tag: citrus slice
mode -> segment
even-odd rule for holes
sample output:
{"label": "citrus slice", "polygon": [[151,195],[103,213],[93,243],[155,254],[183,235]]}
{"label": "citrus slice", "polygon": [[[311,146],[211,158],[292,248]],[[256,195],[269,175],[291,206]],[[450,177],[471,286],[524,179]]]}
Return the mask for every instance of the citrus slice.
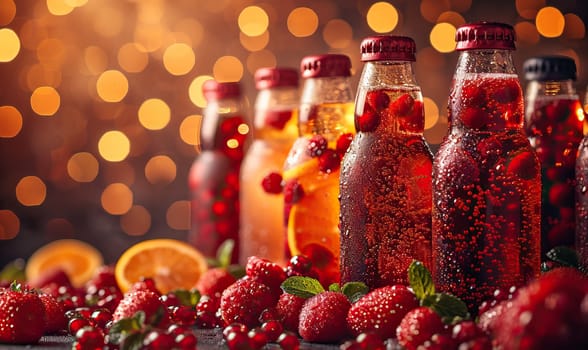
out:
{"label": "citrus slice", "polygon": [[73,239],[64,239],[54,241],[43,246],[34,252],[28,260],[25,268],[25,272],[28,280],[35,280],[45,274],[57,269],[62,269],[68,276],[74,286],[80,287],[93,276],[97,268],[103,264],[103,258],[100,252],[92,246],[82,241]]}
{"label": "citrus slice", "polygon": [[200,277],[207,269],[206,259],[197,249],[182,241],[171,239],[153,239],[140,242],[127,249],[119,258],[115,266],[115,276],[120,288],[124,292],[128,291],[133,284],[144,278],[152,278],[155,282],[157,289],[163,293],[179,289],[192,289]]}

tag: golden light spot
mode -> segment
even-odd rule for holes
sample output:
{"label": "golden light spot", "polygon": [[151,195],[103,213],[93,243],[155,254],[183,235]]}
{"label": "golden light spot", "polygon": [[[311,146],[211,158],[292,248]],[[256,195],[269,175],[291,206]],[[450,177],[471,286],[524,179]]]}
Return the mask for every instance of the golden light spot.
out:
{"label": "golden light spot", "polygon": [[67,0],[47,0],[46,2],[48,11],[53,15],[58,16],[63,16],[68,14],[72,12],[74,8],[74,7],[69,4]]}
{"label": "golden light spot", "polygon": [[35,176],[26,176],[21,179],[18,183],[16,187],[16,195],[17,199],[22,205],[27,206],[36,206],[41,205],[44,201],[46,197],[46,185],[39,177]]}
{"label": "golden light spot", "polygon": [[260,50],[262,51],[254,52],[248,55],[246,63],[247,69],[252,75],[260,68],[265,67],[277,67],[277,59],[274,53],[268,50]]}
{"label": "golden light spot", "polygon": [[287,26],[289,31],[293,36],[298,37],[306,37],[310,36],[315,33],[318,27],[319,21],[318,15],[311,8],[305,7],[298,7],[291,11],[288,16],[287,21]]}
{"label": "golden light spot", "polygon": [[51,218],[45,226],[45,232],[48,236],[59,237],[70,236],[74,235],[74,228],[71,222],[63,218]]}
{"label": "golden light spot", "polygon": [[420,3],[420,12],[423,18],[427,21],[431,23],[435,23],[438,17],[444,12],[450,10],[450,5],[449,1],[429,0],[422,0]]}
{"label": "golden light spot", "polygon": [[195,62],[195,56],[194,52],[190,46],[186,44],[182,43],[176,43],[167,47],[163,55],[163,62],[164,66],[169,73],[177,76],[184,75],[190,72],[194,66]]}
{"label": "golden light spot", "polygon": [[151,216],[147,209],[142,206],[138,205],[133,205],[128,212],[127,212],[120,217],[120,225],[122,229],[127,235],[134,236],[141,236],[147,233],[151,226]]}
{"label": "golden light spot", "polygon": [[248,6],[243,9],[240,13],[238,17],[238,24],[241,32],[248,36],[259,36],[267,30],[269,23],[269,18],[266,12],[261,8],[257,6]]}
{"label": "golden light spot", "polygon": [[52,87],[48,86],[42,86],[34,90],[31,96],[30,101],[31,106],[34,112],[41,116],[51,116],[55,114],[58,110],[60,106],[61,100],[60,96],[56,89]]}
{"label": "golden light spot", "polygon": [[433,145],[437,145],[441,143],[447,133],[448,127],[447,121],[443,118],[440,118],[439,120],[432,128],[425,130],[424,135],[427,142]]}
{"label": "golden light spot", "polygon": [[181,137],[182,141],[189,145],[200,145],[200,129],[202,122],[202,115],[188,115],[181,123],[179,129],[180,139]]}
{"label": "golden light spot", "polygon": [[69,5],[73,7],[81,7],[87,4],[88,0],[65,0],[65,2]]}
{"label": "golden light spot", "polygon": [[565,19],[562,13],[555,7],[548,6],[542,8],[537,14],[535,21],[538,32],[544,37],[553,38],[561,36],[562,33],[565,26]]}
{"label": "golden light spot", "polygon": [[249,126],[247,124],[243,123],[244,124],[240,124],[237,129],[238,133],[242,135],[245,135],[249,133]]}
{"label": "golden light spot", "polygon": [[0,210],[0,240],[6,240],[15,238],[18,234],[20,229],[20,221],[13,211],[9,210]]}
{"label": "golden light spot", "polygon": [[163,100],[155,98],[151,98],[144,101],[139,108],[138,113],[139,121],[144,128],[151,130],[160,130],[167,126],[171,118],[171,112],[169,107]]}
{"label": "golden light spot", "polygon": [[232,139],[228,139],[226,142],[227,147],[231,149],[235,149],[235,148],[239,147],[239,143],[238,140],[231,138]]}
{"label": "golden light spot", "polygon": [[178,230],[188,230],[190,227],[190,202],[186,200],[181,200],[175,202],[171,204],[166,213],[166,221],[169,227]]}
{"label": "golden light spot", "polygon": [[105,52],[102,48],[95,46],[90,46],[84,49],[84,61],[87,68],[91,74],[96,75],[103,73],[108,65],[108,58]]}
{"label": "golden light spot", "polygon": [[20,41],[16,33],[12,29],[6,28],[2,28],[0,31],[0,62],[9,62],[13,60],[18,54],[21,46]]}
{"label": "golden light spot", "polygon": [[517,40],[517,44],[523,46],[527,45],[529,46],[537,44],[540,40],[540,36],[537,30],[536,26],[529,22],[518,22],[514,27],[516,34]]}
{"label": "golden light spot", "polygon": [[377,33],[385,33],[393,31],[396,27],[398,23],[399,19],[399,15],[397,9],[391,4],[387,2],[377,2],[370,6],[366,16],[367,23],[370,28]]}
{"label": "golden light spot", "polygon": [[0,26],[5,26],[11,23],[14,18],[16,14],[16,6],[14,2],[14,0],[0,0]]}
{"label": "golden light spot", "polygon": [[213,68],[213,72],[214,78],[218,81],[222,82],[227,81],[239,81],[243,77],[243,73],[244,69],[242,64],[238,58],[234,56],[222,56],[215,61]]}
{"label": "golden light spot", "polygon": [[56,38],[49,38],[40,42],[38,46],[36,51],[38,60],[43,64],[52,66],[57,67],[61,66],[64,62],[66,57],[66,50],[62,41]]}
{"label": "golden light spot", "polygon": [[266,31],[260,35],[254,37],[248,36],[240,32],[240,42],[243,47],[249,51],[259,51],[263,49],[268,45],[270,37],[269,32]]}
{"label": "golden light spot", "polygon": [[424,96],[423,101],[425,113],[425,127],[424,125],[425,130],[431,128],[438,122],[439,118],[439,109],[436,103],[431,98],[425,97]]}
{"label": "golden light spot", "polygon": [[454,39],[456,31],[456,27],[449,23],[441,22],[443,23],[437,23],[432,29],[429,37],[432,47],[438,51],[443,53],[452,52],[455,48],[455,41]]}
{"label": "golden light spot", "polygon": [[205,75],[201,75],[192,80],[189,86],[189,97],[191,102],[198,107],[202,108],[206,106],[206,101],[203,95],[202,91],[202,87],[203,83],[207,80],[213,79],[212,76]]}
{"label": "golden light spot", "polygon": [[163,28],[158,24],[138,24],[135,29],[134,36],[134,41],[140,44],[148,52],[153,52],[161,48],[163,41],[164,35]]}
{"label": "golden light spot", "polygon": [[463,16],[457,12],[451,11],[447,11],[440,14],[436,21],[438,23],[442,22],[446,22],[451,24],[456,28],[465,24],[466,22]]}
{"label": "golden light spot", "polygon": [[124,160],[128,156],[130,149],[130,142],[126,135],[120,131],[114,130],[104,133],[100,138],[98,144],[98,149],[101,156],[106,160],[112,162],[118,162]]}
{"label": "golden light spot", "polygon": [[103,6],[95,12],[94,11],[92,17],[93,23],[93,27],[96,33],[104,37],[108,38],[112,38],[120,35],[122,30],[123,26],[127,20],[124,14],[119,10],[113,7]]}
{"label": "golden light spot", "polygon": [[529,19],[534,19],[540,9],[545,6],[545,0],[515,0],[515,6],[518,13],[522,18]]}
{"label": "golden light spot", "polygon": [[353,31],[351,25],[347,22],[343,20],[339,19],[333,19],[328,22],[323,30],[323,38],[326,43],[332,48],[347,48],[351,44],[353,37]]}
{"label": "golden light spot", "polygon": [[149,57],[145,49],[136,43],[127,43],[122,46],[118,49],[117,59],[119,64],[124,71],[131,73],[138,73],[143,71],[146,67],[149,61]]}
{"label": "golden light spot", "polygon": [[145,167],[145,176],[148,181],[152,184],[166,184],[170,183],[174,181],[176,177],[176,171],[177,171],[175,162],[169,157],[164,155],[159,155],[151,158],[147,163]]}
{"label": "golden light spot", "polygon": [[114,183],[107,186],[102,193],[101,198],[101,203],[104,210],[108,213],[112,215],[122,215],[128,212],[132,206],[133,202],[133,194],[129,187],[124,184],[120,183]]}
{"label": "golden light spot", "polygon": [[564,32],[563,33],[566,38],[575,39],[584,39],[586,30],[583,20],[576,14],[569,13],[564,16],[565,22]]}
{"label": "golden light spot", "polygon": [[97,160],[93,154],[86,152],[80,152],[75,154],[68,160],[67,165],[67,171],[70,177],[74,180],[78,182],[86,183],[94,181],[98,174],[99,164]]}
{"label": "golden light spot", "polygon": [[117,70],[107,70],[100,75],[97,81],[96,86],[96,90],[99,97],[106,102],[119,102],[125,97],[128,92],[128,81],[125,75],[121,72]]}
{"label": "golden light spot", "polygon": [[12,106],[0,106],[0,137],[5,138],[11,138],[16,136],[21,131],[23,123],[23,119],[21,114],[19,110]]}

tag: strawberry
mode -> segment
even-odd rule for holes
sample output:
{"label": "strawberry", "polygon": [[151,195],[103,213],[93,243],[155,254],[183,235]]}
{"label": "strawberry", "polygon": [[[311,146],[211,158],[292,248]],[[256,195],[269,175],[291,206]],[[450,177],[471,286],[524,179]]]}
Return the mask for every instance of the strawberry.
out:
{"label": "strawberry", "polygon": [[157,289],[155,282],[152,278],[141,278],[140,280],[134,283],[133,284],[130,289],[127,293],[135,291],[149,291],[161,296],[161,292]]}
{"label": "strawberry", "polygon": [[326,173],[330,173],[340,168],[341,162],[341,155],[334,150],[330,149],[326,149],[319,157],[318,160],[319,166],[319,170]]}
{"label": "strawberry", "polygon": [[346,317],[350,329],[355,336],[367,332],[373,332],[382,338],[385,339],[393,334],[402,319],[407,312],[419,306],[419,303],[414,293],[409,290],[405,285],[395,285],[377,288],[364,296],[352,305]]}
{"label": "strawberry", "polygon": [[42,274],[33,280],[29,281],[29,285],[33,288],[41,288],[46,287],[52,284],[59,286],[63,286],[70,287],[72,286],[71,281],[69,277],[64,270],[60,268],[56,268],[46,272]]}
{"label": "strawberry", "polygon": [[445,326],[438,314],[429,307],[418,307],[408,312],[402,319],[396,331],[396,334],[399,344],[403,346],[408,350],[415,350],[427,341],[429,341],[433,335],[447,332],[446,331]]}
{"label": "strawberry", "polygon": [[236,278],[224,267],[215,267],[207,270],[199,279],[195,287],[202,295],[206,295],[215,298],[219,298],[224,290],[235,282],[236,282]]}
{"label": "strawberry", "polygon": [[321,155],[326,150],[328,146],[328,142],[326,138],[324,136],[320,135],[313,135],[308,141],[307,148],[307,152],[310,157],[317,157]]}
{"label": "strawberry", "polygon": [[299,334],[305,341],[325,343],[329,343],[338,342],[346,338],[349,332],[347,327],[346,318],[347,313],[351,305],[346,296],[340,292],[325,291],[311,297],[303,304],[300,314],[299,321]]}
{"label": "strawberry", "polygon": [[134,290],[126,293],[116,308],[113,314],[113,321],[115,322],[124,318],[131,318],[139,311],[143,311],[145,314],[145,324],[156,325],[164,328],[169,323],[170,317],[167,309],[159,297],[161,296],[150,290]]}
{"label": "strawberry", "polygon": [[299,318],[302,307],[306,299],[292,294],[287,293],[283,293],[279,298],[276,307],[277,313],[282,324],[284,329],[298,334]]}
{"label": "strawberry", "polygon": [[256,280],[268,286],[277,294],[281,294],[280,286],[286,278],[286,274],[283,268],[277,264],[265,259],[254,256],[248,258],[246,266],[246,273],[252,280]]}
{"label": "strawberry", "polygon": [[68,321],[65,315],[65,309],[62,303],[52,296],[44,293],[40,293],[39,297],[42,302],[44,307],[45,321],[45,333],[48,334],[54,333],[63,330],[67,329],[67,325]]}
{"label": "strawberry", "polygon": [[282,175],[278,173],[275,172],[271,172],[265,176],[262,180],[261,185],[263,189],[266,193],[275,194],[276,194],[282,193]]}
{"label": "strawberry", "polygon": [[588,349],[588,333],[584,330],[588,329],[588,311],[586,307],[588,299],[588,278],[577,270],[570,268],[557,268],[548,272],[529,284],[518,289],[517,294],[509,303],[504,311],[496,317],[494,334],[496,342],[504,350],[518,349],[522,350],[531,349]]}
{"label": "strawberry", "polygon": [[13,283],[10,287],[0,290],[0,343],[21,344],[30,344],[37,343],[43,335],[45,331],[45,309],[43,303],[36,293],[21,290],[20,285]]}
{"label": "strawberry", "polygon": [[266,309],[275,306],[279,296],[273,292],[271,288],[260,282],[247,277],[238,280],[224,291],[221,296],[220,305],[221,316],[227,325],[235,322],[243,324],[250,328],[255,327],[259,325],[259,315]]}

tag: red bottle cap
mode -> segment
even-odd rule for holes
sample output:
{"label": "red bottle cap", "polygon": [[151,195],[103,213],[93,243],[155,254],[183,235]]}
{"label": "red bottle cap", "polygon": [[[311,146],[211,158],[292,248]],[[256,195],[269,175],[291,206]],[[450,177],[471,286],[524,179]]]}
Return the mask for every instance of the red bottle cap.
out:
{"label": "red bottle cap", "polygon": [[476,23],[467,24],[458,28],[456,32],[455,38],[457,45],[455,50],[484,49],[496,49],[515,50],[515,32],[512,26],[503,23],[491,22],[478,22]]}
{"label": "red bottle cap", "polygon": [[219,82],[215,80],[211,79],[204,82],[202,87],[203,95],[207,101],[214,100],[239,97],[241,94],[240,82]]}
{"label": "red bottle cap", "polygon": [[341,54],[326,54],[322,55],[305,56],[301,62],[301,74],[303,78],[331,77],[338,76],[342,76],[344,77],[351,76],[351,61],[348,56]]}
{"label": "red bottle cap", "polygon": [[372,36],[364,39],[361,44],[361,59],[363,62],[370,61],[393,60],[398,61],[415,61],[416,46],[414,40],[408,37],[400,36],[380,35],[382,36]]}
{"label": "red bottle cap", "polygon": [[297,87],[299,78],[297,70],[290,68],[271,68],[261,68],[256,71],[254,76],[255,84],[257,89],[265,89],[274,87],[285,86]]}

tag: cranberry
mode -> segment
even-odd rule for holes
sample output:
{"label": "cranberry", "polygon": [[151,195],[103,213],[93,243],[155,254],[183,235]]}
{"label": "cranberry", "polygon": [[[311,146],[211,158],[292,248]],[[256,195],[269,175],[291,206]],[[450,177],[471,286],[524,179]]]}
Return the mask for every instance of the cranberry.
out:
{"label": "cranberry", "polygon": [[275,172],[271,172],[263,178],[261,183],[263,190],[267,193],[274,194],[278,194],[282,192],[282,178],[281,174]]}
{"label": "cranberry", "polygon": [[336,150],[338,154],[342,157],[346,152],[350,145],[353,139],[353,134],[349,133],[345,133],[341,135],[337,138],[336,145]]}
{"label": "cranberry", "polygon": [[470,129],[481,129],[485,127],[488,122],[488,117],[487,113],[480,109],[475,107],[469,107],[464,109],[461,113],[458,114],[459,119],[464,126]]}
{"label": "cranberry", "polygon": [[311,270],[312,266],[312,261],[307,257],[303,255],[296,255],[289,259],[288,266],[292,267],[293,271],[303,274],[307,273]]}
{"label": "cranberry", "polygon": [[357,342],[361,349],[370,350],[383,350],[386,348],[382,339],[375,333],[368,332],[370,333],[363,333],[359,334],[356,338],[356,342]]}
{"label": "cranberry", "polygon": [[257,328],[254,328],[248,332],[248,336],[253,349],[260,349],[268,343],[268,337],[266,333],[260,328],[255,327]]}
{"label": "cranberry", "polygon": [[471,107],[482,107],[485,103],[487,98],[485,90],[480,87],[476,85],[470,84],[466,84],[468,85],[463,86],[461,94],[462,100],[466,106]]}
{"label": "cranberry", "polygon": [[319,170],[326,173],[330,173],[339,169],[341,161],[340,155],[335,151],[331,149],[326,149],[323,154],[319,155]]}
{"label": "cranberry", "polygon": [[366,103],[363,113],[360,115],[356,115],[354,121],[355,119],[355,127],[357,131],[364,132],[370,132],[376,129],[376,128],[380,122],[380,115],[370,107]]}
{"label": "cranberry", "polygon": [[246,333],[238,332],[229,332],[225,339],[229,350],[249,350],[252,348],[250,339]]}
{"label": "cranberry", "polygon": [[186,325],[190,326],[195,324],[197,313],[195,309],[191,307],[183,305],[173,307],[172,314],[173,320],[181,325]]}
{"label": "cranberry", "polygon": [[175,338],[175,343],[183,350],[185,349],[188,350],[196,349],[197,343],[197,337],[191,332],[185,332],[185,333],[177,335]]}
{"label": "cranberry", "polygon": [[70,334],[74,335],[81,329],[87,326],[90,326],[90,322],[86,318],[78,317],[74,317],[69,320],[68,325],[68,329]]}
{"label": "cranberry", "polygon": [[275,342],[283,331],[284,330],[282,325],[279,321],[275,320],[270,320],[265,322],[261,325],[261,329],[264,331],[267,336],[268,342]]}
{"label": "cranberry", "polygon": [[260,323],[262,323],[273,320],[278,320],[279,318],[277,311],[274,306],[273,308],[268,308],[263,310],[260,315],[259,318]]}
{"label": "cranberry", "polygon": [[105,344],[104,336],[103,332],[99,329],[87,326],[80,329],[75,333],[76,340],[74,343],[74,349],[81,349],[85,350],[90,349],[102,349]]}
{"label": "cranberry", "polygon": [[297,180],[293,179],[286,182],[284,186],[284,199],[285,203],[292,204],[297,203],[304,195],[304,190],[300,184]]}
{"label": "cranberry", "polygon": [[225,338],[231,333],[242,333],[246,334],[249,330],[247,326],[243,324],[239,323],[231,323],[230,325],[226,326],[223,330],[223,334]]}
{"label": "cranberry", "polygon": [[300,343],[298,338],[294,333],[287,331],[283,333],[278,337],[277,342],[283,350],[298,350],[300,345]]}
{"label": "cranberry", "polygon": [[198,328],[209,329],[220,327],[223,325],[222,320],[218,317],[216,313],[206,312],[197,312],[195,321],[194,325],[198,327]]}
{"label": "cranberry", "polygon": [[148,332],[145,336],[143,340],[143,349],[172,349],[175,345],[175,337],[170,334],[166,333],[163,330],[155,329]]}
{"label": "cranberry", "polygon": [[328,142],[326,138],[324,136],[320,135],[313,135],[309,140],[307,146],[307,152],[310,157],[317,157],[321,155],[326,150],[328,146]]}
{"label": "cranberry", "polygon": [[99,327],[105,330],[106,324],[112,320],[112,314],[109,310],[105,309],[97,309],[91,314],[91,318],[95,324]]}
{"label": "cranberry", "polygon": [[406,93],[399,97],[393,102],[389,105],[392,113],[397,116],[404,116],[408,115],[411,111],[415,102],[414,98],[410,94]]}
{"label": "cranberry", "polygon": [[218,298],[213,298],[207,295],[203,295],[200,299],[196,306],[196,311],[199,313],[204,312],[215,313],[218,309],[220,305],[220,300],[219,302]]}

